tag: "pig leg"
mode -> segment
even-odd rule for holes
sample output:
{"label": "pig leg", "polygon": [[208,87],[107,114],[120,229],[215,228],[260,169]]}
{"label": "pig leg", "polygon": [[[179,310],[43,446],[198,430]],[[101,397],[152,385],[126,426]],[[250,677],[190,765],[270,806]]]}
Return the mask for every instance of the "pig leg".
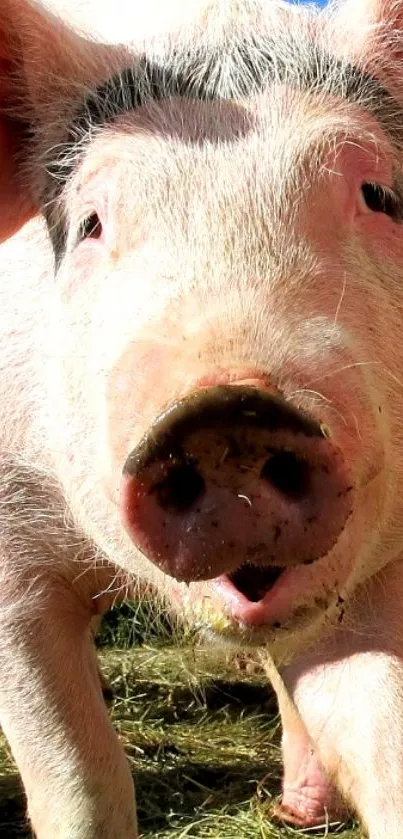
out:
{"label": "pig leg", "polygon": [[283,791],[281,802],[273,809],[274,817],[298,827],[312,827],[335,821],[344,821],[349,815],[336,788],[321,766],[316,750],[298,711],[278,673],[271,664],[265,665],[277,695],[282,725]]}
{"label": "pig leg", "polygon": [[17,574],[3,562],[1,571],[8,576],[0,587],[0,709],[1,723],[19,767],[27,795],[29,816],[38,839],[134,839],[137,835],[135,804],[132,781],[124,753],[108,718],[96,665],[90,626],[92,600],[87,590],[91,572],[85,575],[86,591],[77,591],[73,583],[47,569],[30,569],[30,579],[16,579]]}
{"label": "pig leg", "polygon": [[403,637],[401,629],[401,606],[403,594],[403,562],[398,562],[386,568],[363,587],[345,613],[344,622],[317,652],[287,668],[283,674],[284,680],[317,749],[322,765],[361,818],[367,828],[370,839],[403,839]]}

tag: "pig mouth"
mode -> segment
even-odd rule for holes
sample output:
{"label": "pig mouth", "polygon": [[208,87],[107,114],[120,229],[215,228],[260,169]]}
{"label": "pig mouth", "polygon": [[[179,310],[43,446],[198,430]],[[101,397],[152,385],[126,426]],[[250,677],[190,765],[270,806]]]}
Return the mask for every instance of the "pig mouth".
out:
{"label": "pig mouth", "polygon": [[249,563],[244,563],[233,571],[223,577],[229,585],[230,585],[246,598],[250,602],[257,603],[264,599],[265,595],[271,590],[285,569],[277,566],[259,566]]}
{"label": "pig mouth", "polygon": [[[276,630],[281,626],[290,628],[293,624],[294,619],[300,620],[303,603],[305,619],[309,622],[318,614],[318,610],[322,612],[330,606],[332,598],[328,596],[328,584],[325,588],[322,574],[315,568],[316,564],[314,560],[307,567],[286,568],[278,565],[259,565],[248,562],[244,562],[235,569],[212,579],[210,583],[214,603],[212,628],[214,629],[215,614],[222,610],[229,622],[225,632],[229,632],[229,623],[234,630],[236,626],[251,633],[250,639],[255,638],[265,627],[271,631]],[[219,626],[219,635],[224,630]]]}

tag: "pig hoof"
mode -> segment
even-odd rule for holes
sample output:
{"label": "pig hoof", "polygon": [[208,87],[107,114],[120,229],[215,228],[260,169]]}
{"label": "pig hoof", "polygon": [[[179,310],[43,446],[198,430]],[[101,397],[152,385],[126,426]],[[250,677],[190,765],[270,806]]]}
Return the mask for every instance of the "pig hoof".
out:
{"label": "pig hoof", "polygon": [[296,793],[294,792],[284,794],[282,799],[273,806],[271,813],[271,818],[275,821],[280,821],[296,827],[303,828],[323,827],[329,824],[337,822],[346,822],[349,818],[349,814],[347,809],[342,802],[333,800],[325,804],[322,799],[313,797],[312,791],[300,792]]}

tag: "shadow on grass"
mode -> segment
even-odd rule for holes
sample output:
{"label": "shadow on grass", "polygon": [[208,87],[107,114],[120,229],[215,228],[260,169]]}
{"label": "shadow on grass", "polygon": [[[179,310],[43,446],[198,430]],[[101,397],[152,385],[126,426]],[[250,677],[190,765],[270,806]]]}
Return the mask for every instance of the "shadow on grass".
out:
{"label": "shadow on grass", "polygon": [[[260,762],[256,763],[246,761],[233,766],[203,766],[191,760],[182,761],[179,768],[169,766],[174,755],[170,753],[165,755],[166,766],[160,752],[158,774],[152,770],[141,770],[135,773],[134,778],[136,789],[140,829],[144,831],[161,831],[173,828],[175,819],[180,818],[181,824],[192,823],[198,814],[225,810],[227,814],[234,813],[255,794],[262,775],[262,766]],[[280,777],[270,780],[271,791],[276,797],[280,792]]]}
{"label": "shadow on grass", "polygon": [[[125,742],[126,751],[133,762],[133,774],[136,787],[140,829],[146,836],[172,834],[184,830],[200,818],[213,820],[217,815],[225,813],[227,818],[249,809],[250,802],[260,789],[262,780],[271,800],[280,794],[281,761],[272,761],[273,749],[279,755],[279,732],[276,726],[277,704],[271,688],[266,684],[239,682],[217,678],[196,686],[183,684],[170,686],[165,683],[143,681],[139,699],[143,691],[150,703],[149,709],[144,715],[144,698],[139,708],[142,712],[142,723],[150,727],[150,737]],[[122,731],[136,716],[136,710],[132,703],[126,719],[118,714]],[[259,726],[262,736],[262,748],[258,750],[253,741]],[[243,751],[238,753],[237,736],[241,733],[239,726],[243,728]],[[137,692],[140,686],[132,683],[131,688]],[[270,728],[271,755],[267,734]],[[142,754],[139,760],[138,748],[140,744]]]}
{"label": "shadow on grass", "polygon": [[[229,812],[254,794],[262,768],[260,763],[247,762],[234,766],[202,766],[190,760],[183,761],[183,755],[174,747],[159,747],[148,749],[147,757],[152,759],[154,751],[158,764],[155,769],[140,769],[134,773],[140,829],[144,831],[154,831],[172,828],[173,819],[179,814],[182,823],[187,821],[192,822],[197,812],[215,810],[225,807]],[[27,824],[25,813],[25,800],[20,781],[19,774],[15,774],[0,779],[0,839],[31,839],[32,835]],[[181,762],[179,769],[171,764],[179,757]],[[276,781],[276,795],[279,791],[279,779]]]}
{"label": "shadow on grass", "polygon": [[271,688],[268,684],[262,685],[245,682],[237,682],[220,679],[215,680],[203,686],[203,697],[206,710],[211,711],[219,710],[230,705],[234,706],[234,710],[238,716],[241,708],[244,714],[254,714],[263,712],[270,713],[277,713],[277,704],[275,696]]}
{"label": "shadow on grass", "polygon": [[19,774],[14,773],[0,778],[0,839],[31,839],[32,835],[28,827],[25,813],[26,809],[25,798],[22,787]]}
{"label": "shadow on grass", "polygon": [[[236,815],[245,803],[256,793],[257,781],[261,773],[261,764],[246,761],[234,767],[212,766],[207,768],[190,761],[182,764],[180,770],[164,766],[162,754],[159,755],[159,773],[151,770],[141,769],[133,774],[136,786],[140,829],[146,836],[152,836],[156,833],[178,829],[186,831],[186,824],[191,826],[195,819],[201,816],[214,818],[215,814],[225,812],[227,816]],[[25,800],[18,773],[0,779],[0,839],[33,839],[25,818]],[[271,794],[276,795],[280,793],[280,778],[270,777]],[[168,752],[168,761],[174,756]]]}
{"label": "shadow on grass", "polygon": [[[165,725],[171,725],[183,720],[190,724],[208,713],[215,713],[225,711],[226,719],[238,719],[241,712],[244,719],[251,715],[264,714],[275,718],[278,712],[276,699],[269,685],[238,683],[217,679],[212,682],[197,685],[168,685],[164,683],[144,680],[140,683],[133,683],[123,700],[121,704],[130,702],[129,717],[133,720],[139,713],[144,721],[150,722],[155,718]],[[114,687],[114,693],[120,695]]]}

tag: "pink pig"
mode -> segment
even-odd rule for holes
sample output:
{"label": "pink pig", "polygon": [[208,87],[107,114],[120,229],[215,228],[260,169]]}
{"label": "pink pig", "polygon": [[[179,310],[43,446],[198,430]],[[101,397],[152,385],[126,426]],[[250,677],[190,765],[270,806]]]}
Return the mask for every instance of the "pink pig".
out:
{"label": "pink pig", "polygon": [[0,223],[1,245],[0,506],[0,720],[24,780],[31,822],[38,839],[136,839],[136,804],[128,765],[105,709],[90,632],[91,620],[109,607],[113,590],[149,583],[173,611],[219,643],[259,650],[278,695],[283,722],[284,786],[281,814],[297,825],[314,825],[350,806],[362,820],[371,839],[403,839],[403,429],[403,0],[354,0],[322,11],[266,0],[129,3],[56,3],[51,12],[32,0],[2,0],[0,14]]}

